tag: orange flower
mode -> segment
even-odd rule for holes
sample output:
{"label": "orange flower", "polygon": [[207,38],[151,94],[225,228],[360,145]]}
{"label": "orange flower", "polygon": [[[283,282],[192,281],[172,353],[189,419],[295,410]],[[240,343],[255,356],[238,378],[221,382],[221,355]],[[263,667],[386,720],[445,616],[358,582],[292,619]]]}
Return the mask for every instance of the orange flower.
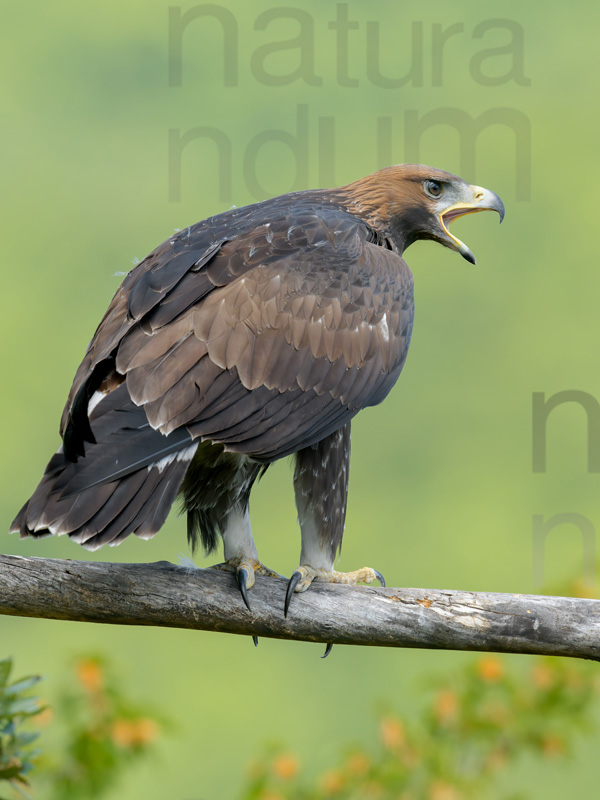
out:
{"label": "orange flower", "polygon": [[491,683],[498,682],[504,675],[504,667],[500,660],[493,656],[488,656],[479,660],[477,666],[477,672],[480,678],[487,682]]}
{"label": "orange flower", "polygon": [[323,775],[321,779],[321,784],[324,791],[328,794],[335,794],[341,791],[344,787],[344,778],[341,772],[335,770],[331,770]]}
{"label": "orange flower", "polygon": [[92,659],[85,659],[78,662],[76,666],[76,672],[78,679],[85,689],[93,693],[97,693],[103,688],[104,680],[103,672],[98,662]]}
{"label": "orange flower", "polygon": [[460,800],[460,796],[454,787],[442,781],[435,781],[430,788],[429,800]]}
{"label": "orange flower", "polygon": [[156,740],[159,735],[159,727],[155,721],[149,718],[141,718],[135,721],[135,728],[136,744],[148,744]]}
{"label": "orange flower", "polygon": [[348,773],[354,776],[363,776],[368,772],[370,765],[370,760],[364,753],[357,751],[348,757],[346,766]]}
{"label": "orange flower", "polygon": [[542,748],[545,755],[549,757],[556,757],[565,754],[565,746],[564,742],[560,737],[553,735],[549,735],[542,740]]}
{"label": "orange flower", "polygon": [[434,712],[438,722],[443,723],[454,717],[458,709],[458,702],[456,694],[450,690],[443,690],[438,693],[435,700],[434,708]]}
{"label": "orange flower", "polygon": [[157,739],[159,731],[158,726],[153,720],[146,718],[141,718],[136,720],[118,719],[113,722],[111,732],[113,741],[117,744],[123,747],[133,747],[151,743]]}
{"label": "orange flower", "polygon": [[113,722],[111,733],[113,741],[117,744],[123,747],[128,747],[132,746],[134,736],[132,723],[128,720],[122,719],[118,719]]}
{"label": "orange flower", "polygon": [[289,780],[295,777],[299,770],[299,763],[297,758],[291,754],[280,754],[275,759],[273,766],[273,771],[277,777],[285,780]]}
{"label": "orange flower", "polygon": [[383,744],[385,748],[392,751],[397,750],[404,744],[405,736],[404,727],[400,720],[391,717],[387,717],[382,720],[380,724],[380,733]]}
{"label": "orange flower", "polygon": [[539,688],[545,690],[549,689],[555,682],[552,670],[546,664],[539,664],[533,669],[532,674],[534,684]]}

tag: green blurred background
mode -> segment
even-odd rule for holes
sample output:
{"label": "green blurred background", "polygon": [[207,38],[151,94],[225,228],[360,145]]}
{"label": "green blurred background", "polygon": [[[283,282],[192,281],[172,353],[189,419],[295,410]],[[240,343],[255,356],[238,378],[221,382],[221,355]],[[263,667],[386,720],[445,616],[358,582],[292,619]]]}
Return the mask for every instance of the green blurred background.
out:
{"label": "green blurred background", "polygon": [[[77,364],[123,273],[173,231],[215,213],[289,190],[349,182],[389,163],[416,158],[496,191],[506,203],[506,220],[500,228],[495,214],[464,219],[454,229],[479,258],[477,268],[442,247],[420,242],[406,253],[415,277],[417,315],[410,355],[398,385],[382,406],[363,412],[353,424],[353,454],[347,526],[340,570],[371,564],[383,571],[390,585],[516,592],[541,591],[532,581],[532,515],[576,512],[600,527],[596,474],[587,473],[585,416],[575,404],[555,411],[548,424],[548,471],[532,474],[531,392],[585,391],[600,399],[597,364],[599,275],[596,255],[598,107],[591,84],[598,71],[598,9],[579,0],[541,5],[466,1],[421,3],[231,2],[209,6],[178,35],[174,22],[194,5],[174,6],[170,33],[167,1],[114,0],[94,5],[65,1],[5,4],[2,29],[2,290],[3,440],[1,515],[4,530],[33,489],[58,441],[58,420]],[[49,699],[71,654],[100,649],[114,658],[142,696],[168,708],[179,730],[161,743],[158,761],[131,774],[118,795],[129,800],[213,800],[236,797],[248,761],[266,740],[285,739],[312,772],[327,766],[344,741],[370,742],[375,730],[374,709],[383,702],[408,715],[418,702],[422,673],[452,669],[464,654],[338,647],[324,663],[320,646],[264,640],[255,651],[250,639],[213,634],[3,618],[0,624],[0,656],[15,655],[18,672],[43,671]],[[300,543],[287,461],[273,467],[252,495],[253,526],[262,560],[287,575],[297,563]],[[129,561],[176,560],[185,549],[185,522],[175,514],[151,543],[134,539],[92,555],[68,540],[25,541],[5,535],[0,552],[65,558]],[[510,780],[540,799],[583,793],[594,770],[598,740],[583,741],[569,770],[528,764]],[[582,575],[580,535],[573,526],[551,532],[546,548],[547,583]],[[437,124],[415,139],[410,120],[449,106],[475,118],[495,108],[496,122],[483,130],[472,153],[465,130]],[[179,164],[171,143],[195,128],[214,129],[188,143]],[[347,66],[343,33],[329,25],[346,13],[357,26],[347,31]],[[402,86],[381,86],[375,70],[391,79],[409,76]],[[274,131],[297,137],[294,153]],[[227,72],[222,24],[213,14],[225,18]],[[439,44],[450,25],[456,33]],[[505,123],[518,118],[516,133]]]}

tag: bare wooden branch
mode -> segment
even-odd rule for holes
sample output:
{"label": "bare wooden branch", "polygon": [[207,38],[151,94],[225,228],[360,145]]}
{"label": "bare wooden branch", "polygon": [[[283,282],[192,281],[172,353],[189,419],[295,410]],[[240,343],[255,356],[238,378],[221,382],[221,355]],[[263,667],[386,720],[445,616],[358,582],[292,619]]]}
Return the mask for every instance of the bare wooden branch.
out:
{"label": "bare wooden branch", "polygon": [[286,584],[283,579],[259,577],[250,593],[252,612],[246,610],[231,574],[210,569],[195,569],[164,562],[140,564],[100,563],[0,555],[0,614],[102,623],[172,627],[324,643],[557,655],[600,660],[600,600],[561,597],[436,590],[314,584],[308,592],[294,596],[287,619],[282,615]]}

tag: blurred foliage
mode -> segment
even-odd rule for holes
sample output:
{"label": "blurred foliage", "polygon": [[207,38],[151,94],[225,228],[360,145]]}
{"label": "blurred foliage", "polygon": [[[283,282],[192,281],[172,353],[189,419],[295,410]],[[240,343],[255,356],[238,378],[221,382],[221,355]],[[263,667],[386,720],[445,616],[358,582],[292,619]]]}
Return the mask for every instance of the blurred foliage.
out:
{"label": "blurred foliage", "polygon": [[60,691],[52,707],[53,715],[65,726],[65,736],[58,753],[51,748],[49,740],[44,743],[44,750],[48,746],[48,753],[40,763],[39,780],[37,773],[35,783],[44,786],[44,797],[50,800],[79,800],[109,796],[122,777],[123,772],[151,754],[163,728],[168,725],[165,718],[151,709],[148,704],[136,705],[129,698],[129,686],[118,679],[106,658],[99,656],[87,656],[76,661],[67,683]]}
{"label": "blurred foliage", "polygon": [[[516,794],[498,793],[498,775],[514,770],[525,759],[563,761],[574,753],[578,733],[593,731],[600,684],[596,663],[554,658],[535,658],[528,671],[507,670],[508,659],[488,654],[470,660],[452,675],[430,676],[421,681],[423,697],[415,714],[397,714],[386,704],[379,715],[378,737],[367,746],[351,742],[341,743],[342,755],[319,776],[302,768],[300,758],[279,741],[267,747],[262,755],[251,763],[239,800],[488,800],[529,800],[533,795],[523,790]],[[40,678],[30,677],[8,684],[11,660],[0,661],[0,785],[7,780],[16,793],[26,797],[32,757],[36,756],[36,769],[32,777],[32,793],[48,800],[84,800],[114,796],[134,767],[154,754],[160,736],[172,726],[158,710],[130,701],[128,688],[103,656],[78,657],[50,709],[28,694]],[[63,736],[45,734],[41,752],[29,746],[40,734],[23,730],[23,723],[34,716],[39,728],[62,723]]]}
{"label": "blurred foliage", "polygon": [[[87,800],[108,796],[123,777],[123,773],[152,752],[162,729],[170,727],[165,717],[152,711],[146,704],[142,707],[132,703],[128,697],[129,686],[124,687],[104,657],[88,656],[75,662],[67,684],[59,692],[53,706],[41,707],[38,698],[29,696],[29,690],[41,679],[35,676],[22,679],[12,684],[8,683],[12,663],[11,659],[0,660],[0,791],[5,780],[18,796],[29,797],[24,788],[30,785],[26,776],[33,768],[32,758],[36,757],[35,771],[32,776],[32,794],[36,795],[41,788],[45,800]],[[30,745],[41,734],[23,729],[23,723],[34,716],[40,727],[50,726],[57,719],[63,724],[64,736],[44,736],[42,749],[31,750]]]}
{"label": "blurred foliage", "polygon": [[[242,800],[428,800],[481,800],[498,797],[495,787],[499,772],[508,770],[527,754],[539,759],[561,759],[571,754],[577,732],[591,730],[594,704],[600,690],[596,664],[540,657],[527,674],[508,673],[503,659],[488,654],[469,664],[452,678],[435,678],[429,682],[430,698],[415,721],[387,711],[380,717],[379,740],[375,749],[348,745],[337,766],[328,770],[314,781],[307,781],[303,776],[299,757],[274,745],[252,766]],[[526,792],[512,795],[506,800],[526,800],[534,795]]]}
{"label": "blurred foliage", "polygon": [[39,733],[24,730],[23,722],[40,714],[43,710],[37,698],[28,693],[41,679],[37,676],[29,676],[9,684],[9,680],[12,669],[12,658],[0,660],[0,793],[6,782],[20,794],[29,797],[23,788],[29,785],[27,776],[33,767],[31,759],[39,752],[31,748],[31,744],[38,738]]}

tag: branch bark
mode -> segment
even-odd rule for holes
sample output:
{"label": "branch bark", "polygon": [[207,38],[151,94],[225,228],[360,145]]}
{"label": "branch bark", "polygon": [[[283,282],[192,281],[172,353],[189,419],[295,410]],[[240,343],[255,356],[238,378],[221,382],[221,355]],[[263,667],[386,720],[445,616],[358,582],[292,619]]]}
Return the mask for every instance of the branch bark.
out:
{"label": "branch bark", "polygon": [[101,623],[171,627],[325,643],[555,655],[600,660],[600,600],[475,592],[315,584],[306,593],[294,595],[287,620],[283,614],[286,581],[258,576],[250,595],[252,613],[246,609],[231,574],[211,569],[194,569],[165,562],[138,564],[103,563],[0,555],[0,614]]}

